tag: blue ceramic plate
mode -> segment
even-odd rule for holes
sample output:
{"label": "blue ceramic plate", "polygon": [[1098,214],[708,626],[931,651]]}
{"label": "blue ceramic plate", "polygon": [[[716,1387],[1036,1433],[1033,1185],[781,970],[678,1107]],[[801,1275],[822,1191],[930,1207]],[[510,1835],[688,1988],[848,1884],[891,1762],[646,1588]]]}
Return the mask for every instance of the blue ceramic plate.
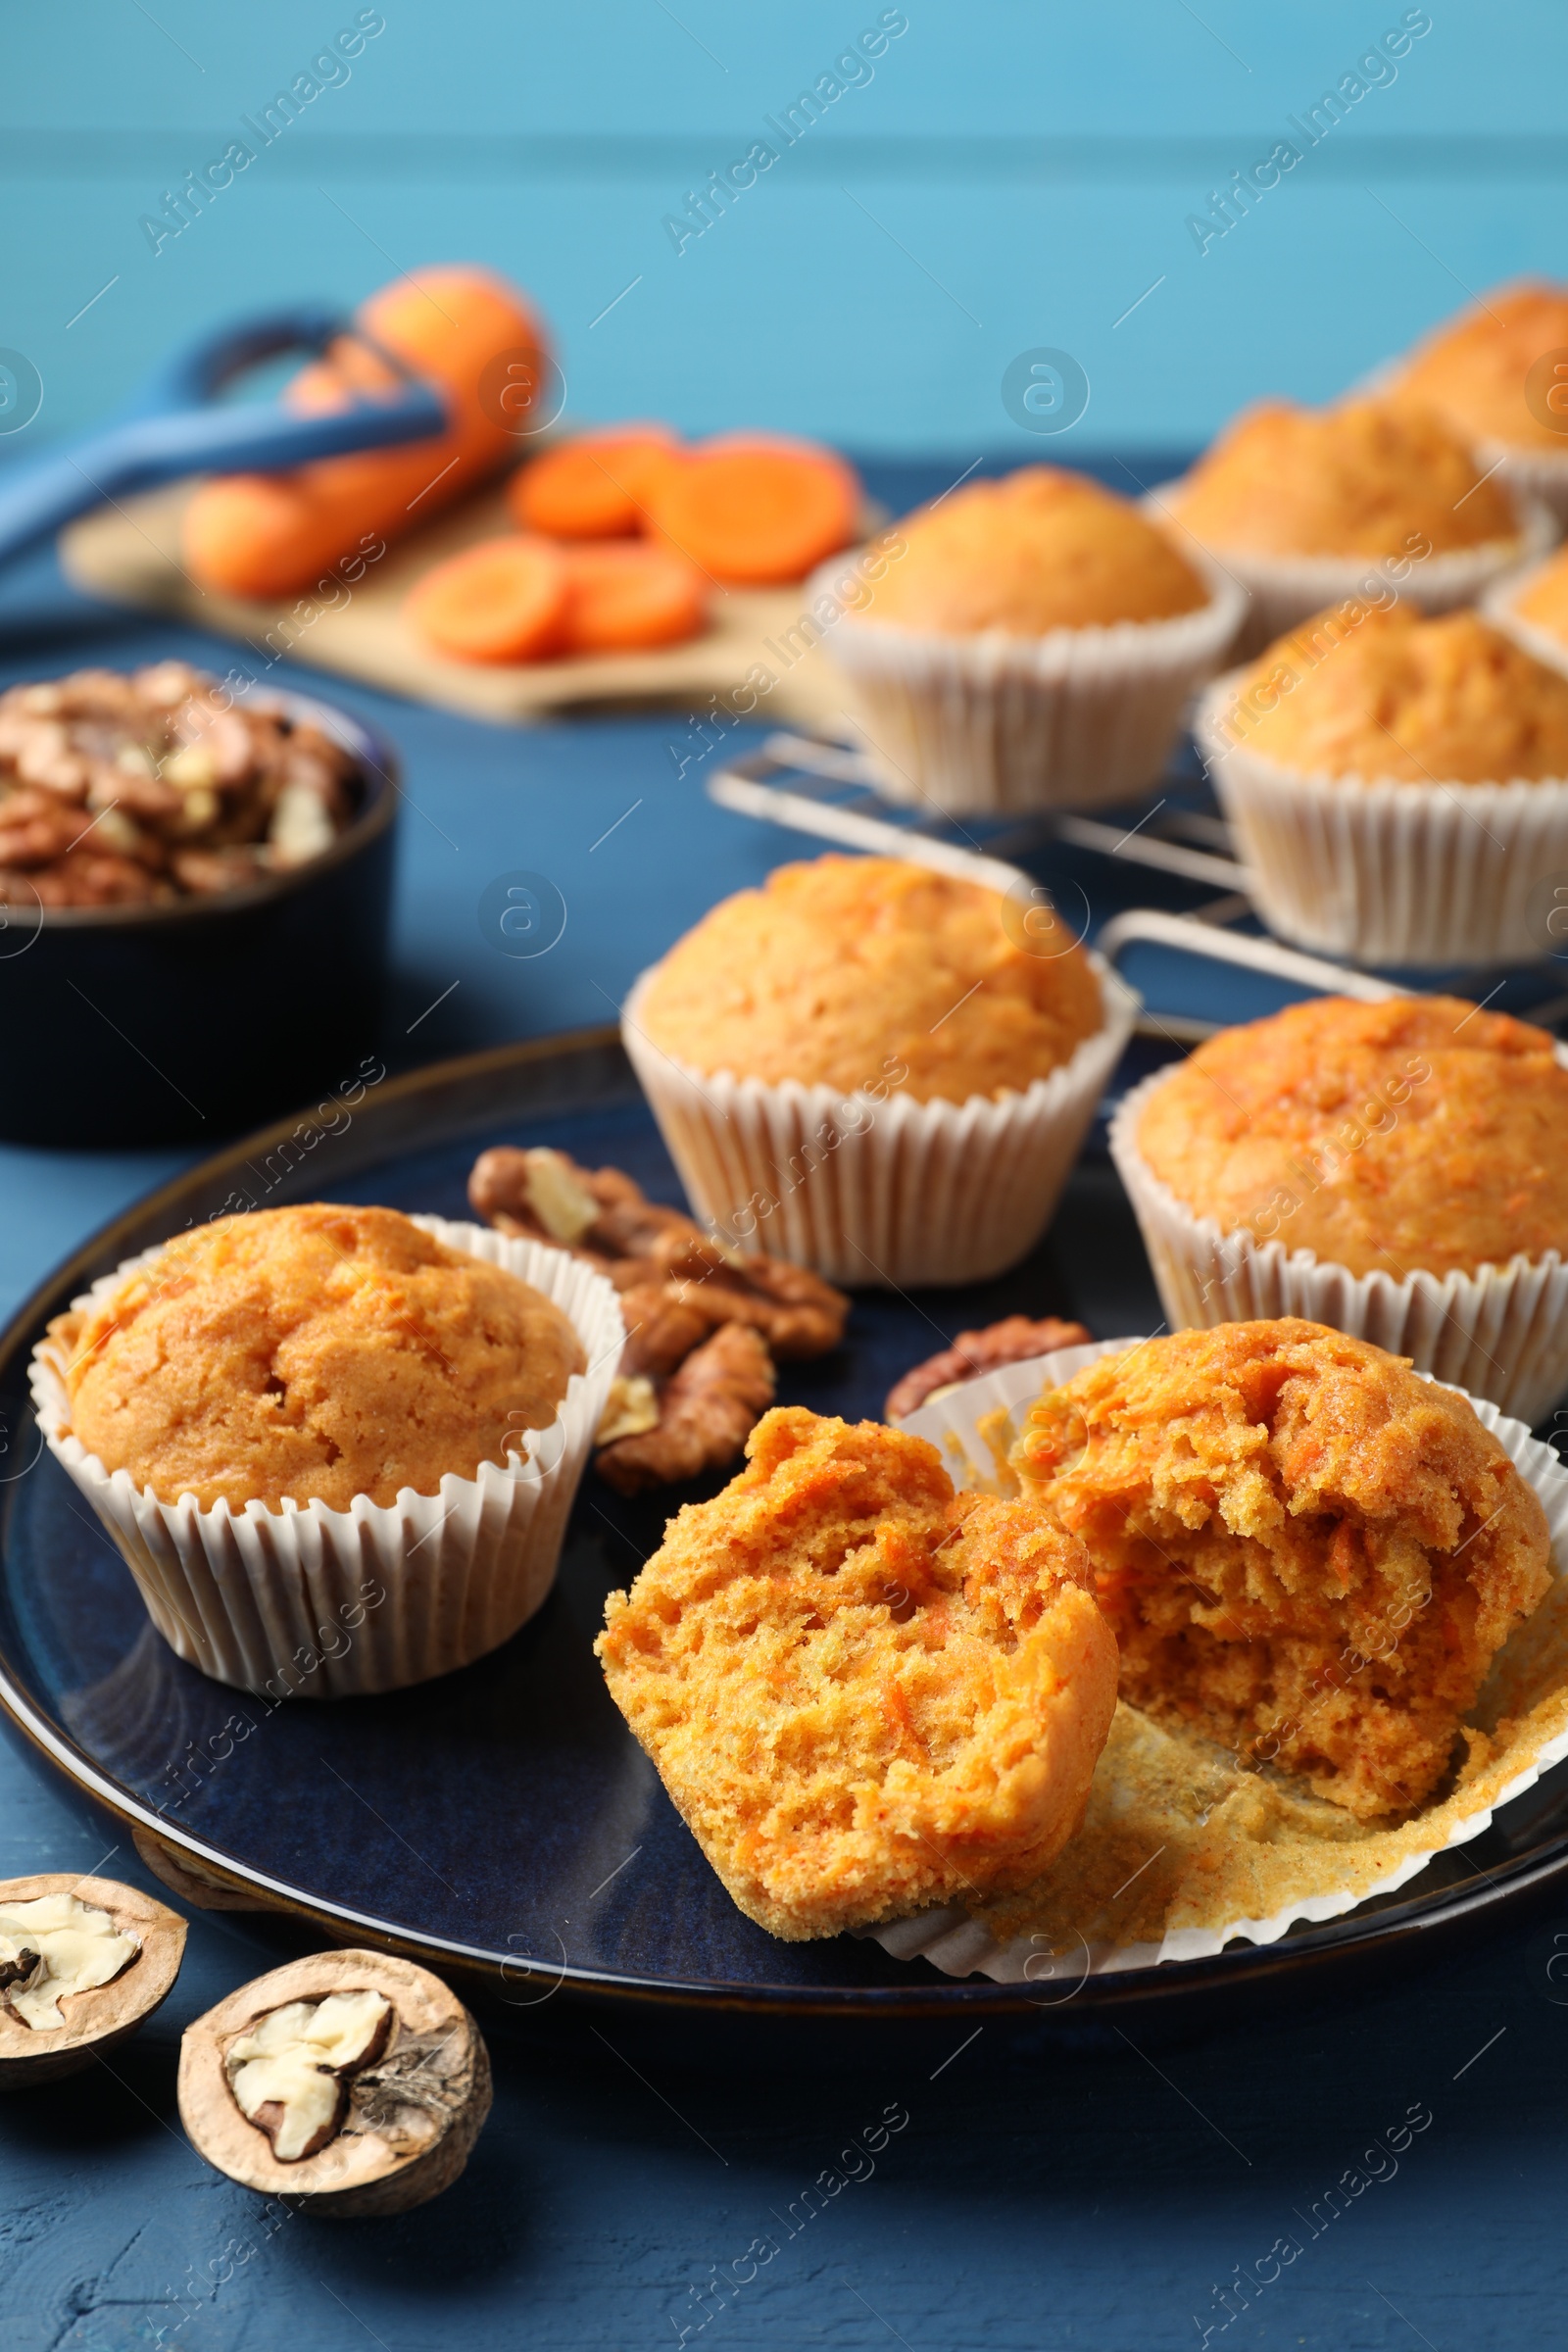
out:
{"label": "blue ceramic plate", "polygon": [[[1073,1988],[956,1983],[856,1939],[785,1945],[745,1920],[722,1891],[610,1699],[591,1649],[608,1591],[628,1582],[659,1540],[668,1500],[622,1502],[589,1475],[573,1514],[557,1589],[539,1615],[501,1652],[444,1681],[383,1698],[267,1707],[178,1662],[151,1628],[123,1562],[40,1442],[26,1402],[25,1361],[43,1323],[101,1271],[220,1208],[238,1185],[260,1202],[323,1197],[464,1216],[466,1170],[489,1142],[552,1143],[587,1162],[625,1166],[658,1198],[680,1199],[673,1171],[612,1033],[597,1033],[472,1057],[374,1089],[334,1136],[292,1125],[270,1131],[194,1171],[103,1232],[26,1306],[0,1347],[0,1703],[77,1787],[220,1883],[354,1940],[371,1936],[413,1955],[501,1978],[517,1999],[561,1989],[777,2011],[920,2013],[1055,2008]],[[848,1345],[832,1358],[787,1369],[782,1398],[852,1416],[877,1415],[893,1379],[963,1328],[1009,1311],[1076,1313],[1098,1332],[1155,1328],[1160,1316],[1136,1229],[1107,1162],[1091,1152],[1045,1245],[1005,1282],[967,1292],[858,1297]],[[1529,1816],[1423,1875],[1421,1892],[1255,1951],[1089,1983],[1072,1996],[1072,2013],[1239,1991],[1247,1982],[1337,1970],[1357,1955],[1402,1961],[1408,1938],[1462,1929],[1568,1870],[1568,1795],[1544,1784],[1527,1801]]]}

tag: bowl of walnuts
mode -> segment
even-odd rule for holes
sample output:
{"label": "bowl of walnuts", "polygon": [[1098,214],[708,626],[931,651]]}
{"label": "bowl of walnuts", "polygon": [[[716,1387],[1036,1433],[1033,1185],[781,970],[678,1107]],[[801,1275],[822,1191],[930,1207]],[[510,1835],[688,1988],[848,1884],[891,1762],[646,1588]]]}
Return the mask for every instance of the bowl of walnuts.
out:
{"label": "bowl of walnuts", "polygon": [[0,692],[0,1137],[43,1144],[137,1144],[221,1134],[291,1106],[372,1053],[384,981],[398,781],[396,756],[382,737],[344,711],[290,693],[242,692],[176,660],[126,672],[91,668]]}

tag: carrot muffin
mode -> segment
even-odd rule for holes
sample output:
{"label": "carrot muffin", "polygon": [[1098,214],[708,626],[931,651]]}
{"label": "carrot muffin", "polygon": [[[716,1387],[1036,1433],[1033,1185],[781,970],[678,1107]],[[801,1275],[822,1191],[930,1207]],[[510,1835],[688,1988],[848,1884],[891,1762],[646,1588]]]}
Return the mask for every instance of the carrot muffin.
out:
{"label": "carrot muffin", "polygon": [[517,1276],[446,1246],[402,1215],[388,1209],[311,1204],[221,1218],[174,1243],[87,1312],[59,1318],[51,1332],[64,1361],[72,1430],[89,1454],[167,1503],[191,1494],[200,1506],[320,1502],[345,1511],[357,1496],[389,1506],[405,1489],[431,1495],[448,1473],[468,1477],[555,1420],[572,1374],[586,1369],[584,1348],[567,1315]]}
{"label": "carrot muffin", "polygon": [[1391,388],[1391,397],[1435,408],[1472,444],[1494,443],[1526,452],[1565,455],[1564,435],[1547,424],[1526,398],[1526,382],[1535,365],[1556,349],[1568,349],[1568,287],[1526,278],[1491,291],[1417,346],[1400,367]]}
{"label": "carrot muffin", "polygon": [[933,1446],[900,1432],[781,1407],[766,1414],[748,1440],[749,1466],[715,1499],[682,1508],[629,1592],[611,1594],[598,1646],[612,1693],[720,1879],[743,1912],[785,1940],[826,1936],[967,1893],[1020,1887],[1040,1873],[1077,1828],[1115,1705],[1116,1647],[1088,1591],[1092,1569],[1081,1544],[1035,1509],[955,1490]]}
{"label": "carrot muffin", "polygon": [[1197,1215],[1262,1240],[1278,1236],[1358,1275],[1422,1268],[1441,1276],[1541,1255],[1568,1242],[1568,1077],[1547,1032],[1447,996],[1368,1003],[1345,998],[1315,999],[1208,1040],[1150,1092],[1135,1135],[1147,1166]]}
{"label": "carrot muffin", "polygon": [[1308,773],[1446,784],[1568,778],[1568,680],[1473,612],[1427,618],[1398,607],[1321,614],[1273,646],[1215,704],[1220,735],[1282,767]]}
{"label": "carrot muffin", "polygon": [[775,869],[761,889],[744,891],[720,903],[663,959],[640,1004],[639,1024],[658,1049],[700,1071],[829,1087],[844,1096],[868,1088],[899,1068],[899,1093],[916,1102],[1020,1092],[1063,1065],[1104,1020],[1101,988],[1085,955],[1048,908],[1033,914],[1028,947],[1014,944],[1004,898],[982,886],[895,858],[828,856]]}
{"label": "carrot muffin", "polygon": [[1471,1744],[1461,1729],[1494,1655],[1551,1585],[1549,1534],[1541,1501],[1460,1395],[1418,1378],[1403,1359],[1320,1325],[1290,1318],[1175,1334],[1096,1363],[1032,1406],[1013,1456],[1026,1495],[1085,1544],[1095,1562],[1097,1595],[1119,1640],[1121,1696],[1157,1719],[1183,1723],[1253,1763],[1274,1763],[1359,1818],[1408,1813],[1436,1790]]}
{"label": "carrot muffin", "polygon": [[1196,611],[1209,601],[1210,588],[1167,535],[1133,505],[1081,474],[1044,466],[1024,468],[1001,480],[972,483],[899,524],[905,550],[859,612],[877,621],[894,621],[913,629],[967,635],[990,629],[1032,638],[1052,630],[1161,619]]}
{"label": "carrot muffin", "polygon": [[1200,554],[1187,554],[1140,508],[1076,473],[1039,466],[956,489],[906,519],[881,543],[873,562],[823,567],[812,612],[832,618],[822,651],[840,673],[851,718],[883,797],[946,813],[1093,806],[1126,800],[1157,779],[1180,730],[1187,698],[1212,674],[1234,639],[1247,594]]}
{"label": "carrot muffin", "polygon": [[1246,412],[1224,431],[1169,503],[1178,520],[1202,544],[1219,552],[1380,558],[1410,554],[1421,541],[1434,553],[1519,538],[1519,521],[1511,498],[1496,481],[1484,479],[1466,445],[1435,412],[1364,400],[1318,412],[1282,401],[1265,402]]}

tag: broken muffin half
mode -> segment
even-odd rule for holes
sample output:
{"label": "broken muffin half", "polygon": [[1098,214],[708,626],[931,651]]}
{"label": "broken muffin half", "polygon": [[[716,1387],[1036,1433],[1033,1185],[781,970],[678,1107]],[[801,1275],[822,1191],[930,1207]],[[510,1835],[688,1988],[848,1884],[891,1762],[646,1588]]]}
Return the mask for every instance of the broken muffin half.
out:
{"label": "broken muffin half", "polygon": [[1405,1360],[1320,1324],[1290,1317],[1177,1333],[1100,1360],[1033,1404],[1012,1457],[1024,1493],[1093,1555],[1098,1598],[1119,1642],[1121,1695],[1158,1719],[1182,1722],[1254,1765],[1273,1764],[1305,1780],[1316,1793],[1365,1819],[1411,1811],[1437,1788],[1460,1755],[1461,1730],[1494,1655],[1550,1586],[1548,1530],[1541,1501],[1462,1394],[1417,1377]]}
{"label": "broken muffin half", "polygon": [[852,1425],[792,1406],[766,1412],[749,1438],[749,1464],[716,1498],[683,1507],[629,1592],[611,1594],[598,1648],[612,1692],[718,1876],[743,1912],[785,1940],[826,1936],[956,1897],[1023,1886],[1051,1861],[1078,1825],[1115,1703],[1116,1646],[1091,1593],[1091,1565],[1079,1542],[1031,1506],[955,1491],[934,1446],[873,1422]]}

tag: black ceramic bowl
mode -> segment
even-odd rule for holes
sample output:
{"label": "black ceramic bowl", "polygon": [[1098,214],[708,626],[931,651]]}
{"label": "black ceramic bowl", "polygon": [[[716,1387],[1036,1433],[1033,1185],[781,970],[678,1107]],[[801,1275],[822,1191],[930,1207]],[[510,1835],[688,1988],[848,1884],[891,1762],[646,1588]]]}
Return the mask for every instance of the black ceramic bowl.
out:
{"label": "black ceramic bowl", "polygon": [[291,694],[274,698],[295,717],[318,725],[353,756],[363,779],[360,808],[331,848],[311,862],[240,891],[155,906],[51,909],[0,905],[0,1139],[32,1144],[121,1146],[220,1136],[352,1078],[374,1051],[386,967],[398,781],[397,757],[386,740],[342,710]]}

